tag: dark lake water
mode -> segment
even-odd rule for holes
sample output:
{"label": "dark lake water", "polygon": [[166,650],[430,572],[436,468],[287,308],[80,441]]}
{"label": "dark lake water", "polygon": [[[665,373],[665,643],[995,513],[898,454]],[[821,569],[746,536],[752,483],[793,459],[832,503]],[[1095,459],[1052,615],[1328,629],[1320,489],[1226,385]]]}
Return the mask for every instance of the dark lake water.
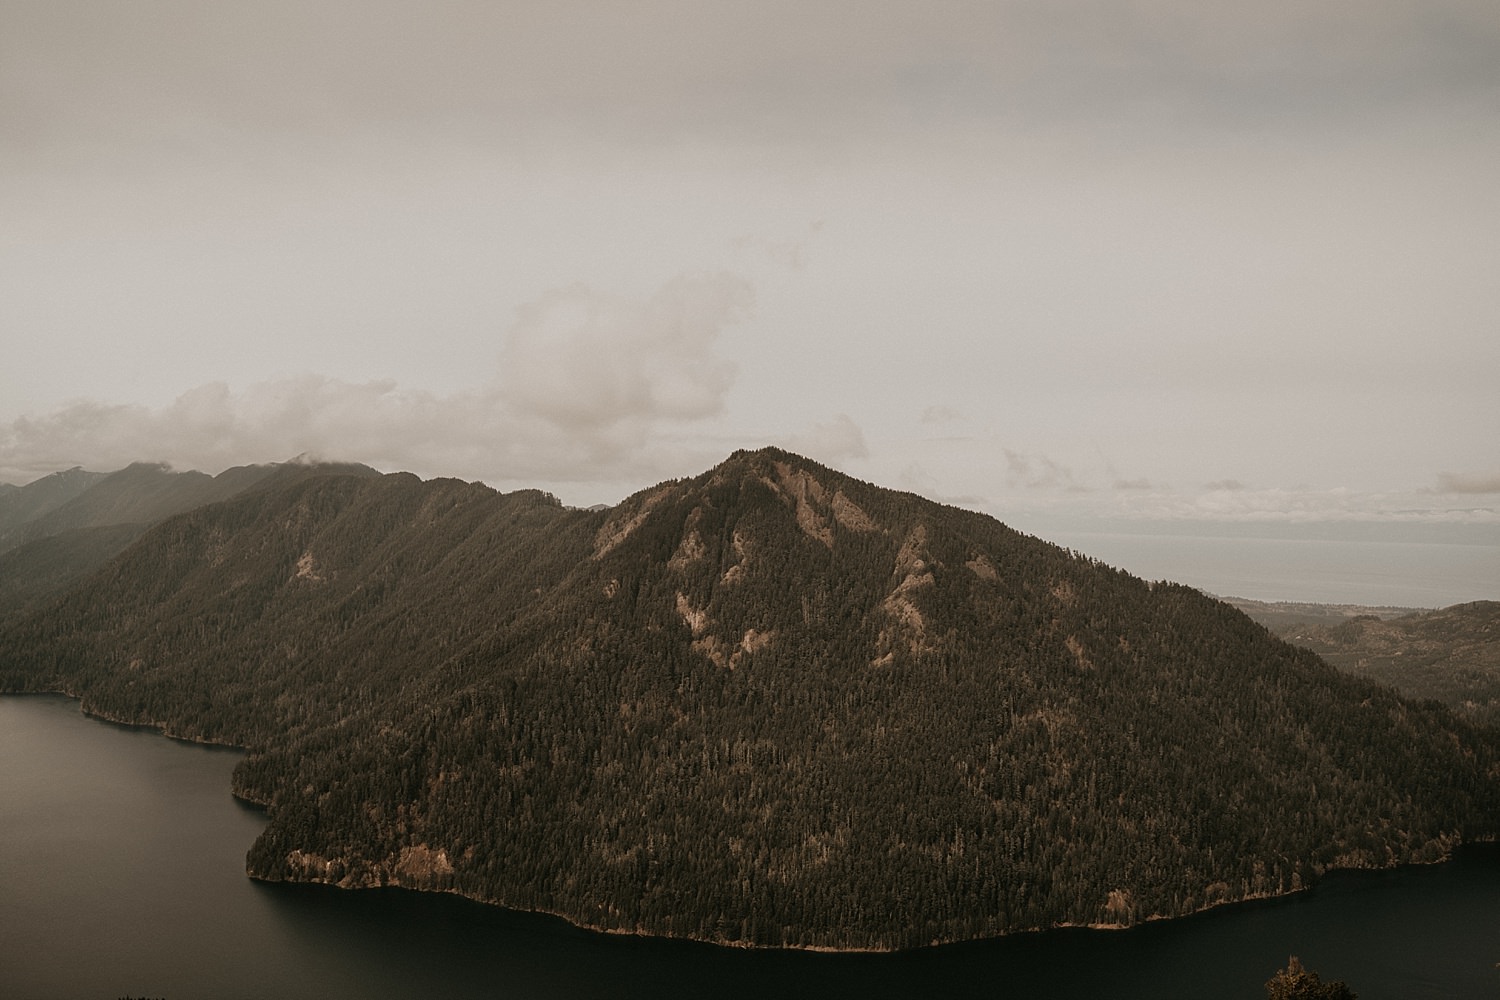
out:
{"label": "dark lake water", "polygon": [[985,998],[1264,998],[1263,984],[1293,953],[1326,978],[1345,979],[1363,1000],[1497,1000],[1500,988],[1500,848],[1470,848],[1446,865],[1328,877],[1311,895],[1246,905],[1124,932],[1060,931],[894,955],[837,955],[729,950],[691,943],[591,934],[546,917],[503,912],[449,896],[256,884],[243,876],[243,854],[264,823],[260,812],[237,805],[227,790],[236,752],[185,744],[84,718],[73,701],[57,697],[0,697],[0,996],[19,998],[378,998],[966,997]]}

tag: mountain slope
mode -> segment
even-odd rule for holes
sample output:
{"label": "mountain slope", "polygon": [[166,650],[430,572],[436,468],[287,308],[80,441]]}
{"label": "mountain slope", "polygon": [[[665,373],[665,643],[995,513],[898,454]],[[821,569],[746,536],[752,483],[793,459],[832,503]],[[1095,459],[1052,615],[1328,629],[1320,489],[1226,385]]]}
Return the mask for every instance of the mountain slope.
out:
{"label": "mountain slope", "polygon": [[177,513],[231,496],[270,474],[276,466],[250,466],[233,468],[213,477],[197,471],[174,472],[164,465],[149,463],[135,463],[124,469],[103,476],[69,499],[14,527],[0,539],[0,548],[8,548],[77,528],[101,527],[132,523],[150,524]]}
{"label": "mountain slope", "polygon": [[1495,748],[1437,705],[1410,703],[1277,640],[1234,609],[1187,588],[1144,582],[976,515],[859,482],[790,454],[741,452],[698,478],[656,486],[605,512],[567,511],[546,495],[406,476],[316,476],[256,491],[165,521],[57,603],[0,633],[0,684],[10,689],[67,689],[103,715],[251,747],[235,787],[269,807],[270,823],[246,861],[258,877],[450,890],[506,905],[559,912],[582,924],[746,944],[891,948],[1067,923],[1127,923],[1305,885],[1327,867],[1436,859],[1462,837],[1494,836],[1500,811]]}
{"label": "mountain slope", "polygon": [[4,540],[15,530],[69,501],[102,479],[105,475],[75,468],[51,474],[20,487],[4,484],[0,491],[0,550],[8,546]]}
{"label": "mountain slope", "polygon": [[0,534],[0,620],[15,615],[76,583],[162,519],[251,489],[275,487],[306,476],[337,474],[373,477],[380,474],[364,465],[293,461],[288,463],[234,467],[212,477],[196,472],[175,473],[161,465],[138,463],[112,474],[87,473],[77,469],[51,476],[16,491],[27,495],[27,503],[15,505],[16,522],[8,533]]}
{"label": "mountain slope", "polygon": [[1358,616],[1336,625],[1302,624],[1279,630],[1287,640],[1311,649],[1339,668],[1391,685],[1411,697],[1437,699],[1472,721],[1500,728],[1500,601],[1479,601],[1384,620],[1374,615]]}
{"label": "mountain slope", "polygon": [[73,529],[52,536],[36,539],[0,553],[0,621],[40,603],[71,586],[125,548],[146,530],[147,525],[125,524]]}

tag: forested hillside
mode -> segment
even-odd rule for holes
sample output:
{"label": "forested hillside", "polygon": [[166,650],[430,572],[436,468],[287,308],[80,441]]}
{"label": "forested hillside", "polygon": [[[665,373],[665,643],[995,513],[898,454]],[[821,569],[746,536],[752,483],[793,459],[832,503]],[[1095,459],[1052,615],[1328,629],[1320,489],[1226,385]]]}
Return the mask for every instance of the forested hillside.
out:
{"label": "forested hillside", "polygon": [[10,547],[13,532],[64,504],[97,483],[105,475],[76,468],[53,473],[23,486],[0,484],[0,549]]}
{"label": "forested hillside", "polygon": [[977,515],[862,483],[787,453],[743,452],[697,478],[659,485],[605,512],[566,510],[548,495],[415,477],[317,475],[265,486],[162,522],[74,589],[0,632],[0,687],[74,692],[98,714],[251,748],[235,777],[237,793],[268,805],[270,823],[246,859],[255,877],[456,891],[507,906],[554,911],[586,925],[756,945],[894,948],[1070,923],[1124,924],[1306,885],[1328,867],[1436,860],[1461,839],[1494,836],[1500,823],[1500,766],[1492,743],[1437,704],[1411,702],[1278,640],[1233,608],[1185,587],[1145,582]]}
{"label": "forested hillside", "polygon": [[277,485],[302,476],[336,473],[373,476],[379,474],[365,466],[294,461],[287,463],[234,467],[212,477],[196,471],[176,472],[160,464],[138,463],[108,475],[75,469],[47,476],[23,487],[10,487],[0,494],[0,621],[16,616],[75,583],[122,550],[154,524],[170,516],[265,485]]}
{"label": "forested hillside", "polygon": [[1500,601],[1478,601],[1386,619],[1372,615],[1360,615],[1334,625],[1311,623],[1285,626],[1280,632],[1287,640],[1311,649],[1331,663],[1347,671],[1391,685],[1411,697],[1439,699],[1469,721],[1500,729]]}
{"label": "forested hillside", "polygon": [[[74,529],[133,524],[148,525],[164,518],[230,496],[258,482],[277,468],[271,465],[235,467],[214,478],[197,471],[175,472],[160,464],[137,463],[105,476],[76,470],[51,476],[20,489],[16,496],[27,496],[56,481],[69,487],[83,485],[63,502],[25,511],[25,516],[12,516],[13,524],[0,535],[0,551]],[[58,486],[47,492],[59,493]]]}

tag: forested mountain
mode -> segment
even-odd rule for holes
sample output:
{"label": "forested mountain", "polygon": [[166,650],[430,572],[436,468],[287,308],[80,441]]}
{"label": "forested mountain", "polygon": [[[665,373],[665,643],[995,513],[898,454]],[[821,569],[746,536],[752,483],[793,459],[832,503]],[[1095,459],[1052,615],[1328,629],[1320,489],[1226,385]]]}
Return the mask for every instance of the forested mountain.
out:
{"label": "forested mountain", "polygon": [[[18,521],[0,536],[0,551],[76,528],[90,528],[133,523],[147,525],[172,515],[233,495],[271,473],[277,466],[270,465],[235,467],[214,478],[197,471],[177,472],[157,463],[135,463],[124,469],[94,479],[67,500]],[[75,470],[60,475],[96,475]],[[57,477],[48,477],[38,483],[45,483]],[[28,492],[36,483],[21,489]]]}
{"label": "forested mountain", "polygon": [[119,552],[151,526],[169,516],[236,495],[244,490],[311,474],[345,473],[371,476],[379,474],[365,466],[294,461],[289,463],[234,467],[212,477],[196,471],[175,472],[160,464],[137,463],[109,475],[76,469],[48,476],[0,495],[0,621],[66,588]]}
{"label": "forested mountain", "polygon": [[236,792],[268,806],[269,824],[246,858],[251,875],[357,886],[396,884],[559,913],[585,925],[755,945],[893,948],[1069,923],[1125,924],[1306,885],[1328,867],[1436,860],[1461,839],[1492,837],[1500,826],[1500,755],[1487,737],[1436,704],[1412,702],[1277,639],[1231,607],[1183,586],[1152,584],[965,511],[862,483],[785,452],[741,452],[699,477],[655,486],[606,511],[566,510],[551,496],[413,476],[316,475],[274,483],[161,522],[78,586],[0,632],[0,687],[74,692],[94,713],[251,749],[235,776]]}
{"label": "forested mountain", "polygon": [[102,473],[91,472],[77,467],[54,473],[22,486],[0,483],[0,550],[9,546],[5,540],[14,530],[71,500],[104,477]]}
{"label": "forested mountain", "polygon": [[148,525],[123,524],[69,530],[56,535],[29,542],[0,553],[0,621],[34,606],[75,583],[126,547],[146,530]]}
{"label": "forested mountain", "polygon": [[1471,721],[1500,728],[1500,601],[1479,601],[1387,619],[1374,615],[1359,615],[1337,624],[1291,624],[1279,630],[1285,639],[1313,650],[1337,667],[1391,685],[1411,697],[1437,699]]}

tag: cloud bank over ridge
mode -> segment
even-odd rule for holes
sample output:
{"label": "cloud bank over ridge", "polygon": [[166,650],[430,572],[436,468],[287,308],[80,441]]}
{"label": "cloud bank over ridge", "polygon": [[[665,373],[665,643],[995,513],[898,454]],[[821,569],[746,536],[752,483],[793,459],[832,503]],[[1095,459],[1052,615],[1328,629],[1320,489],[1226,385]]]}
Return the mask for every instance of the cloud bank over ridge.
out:
{"label": "cloud bank over ridge", "polygon": [[26,479],[63,463],[107,470],[140,459],[211,471],[305,452],[432,475],[457,473],[503,482],[603,479],[657,475],[681,463],[661,432],[716,416],[734,380],[734,365],[716,352],[716,340],[753,306],[753,289],[743,277],[724,272],[677,276],[644,301],[600,293],[580,284],[552,292],[520,307],[500,349],[498,371],[478,388],[444,395],[400,385],[395,379],[353,383],[314,373],[257,382],[237,391],[220,381],[189,389],[165,407],[80,401],[43,416],[19,418],[0,430],[0,477]]}

